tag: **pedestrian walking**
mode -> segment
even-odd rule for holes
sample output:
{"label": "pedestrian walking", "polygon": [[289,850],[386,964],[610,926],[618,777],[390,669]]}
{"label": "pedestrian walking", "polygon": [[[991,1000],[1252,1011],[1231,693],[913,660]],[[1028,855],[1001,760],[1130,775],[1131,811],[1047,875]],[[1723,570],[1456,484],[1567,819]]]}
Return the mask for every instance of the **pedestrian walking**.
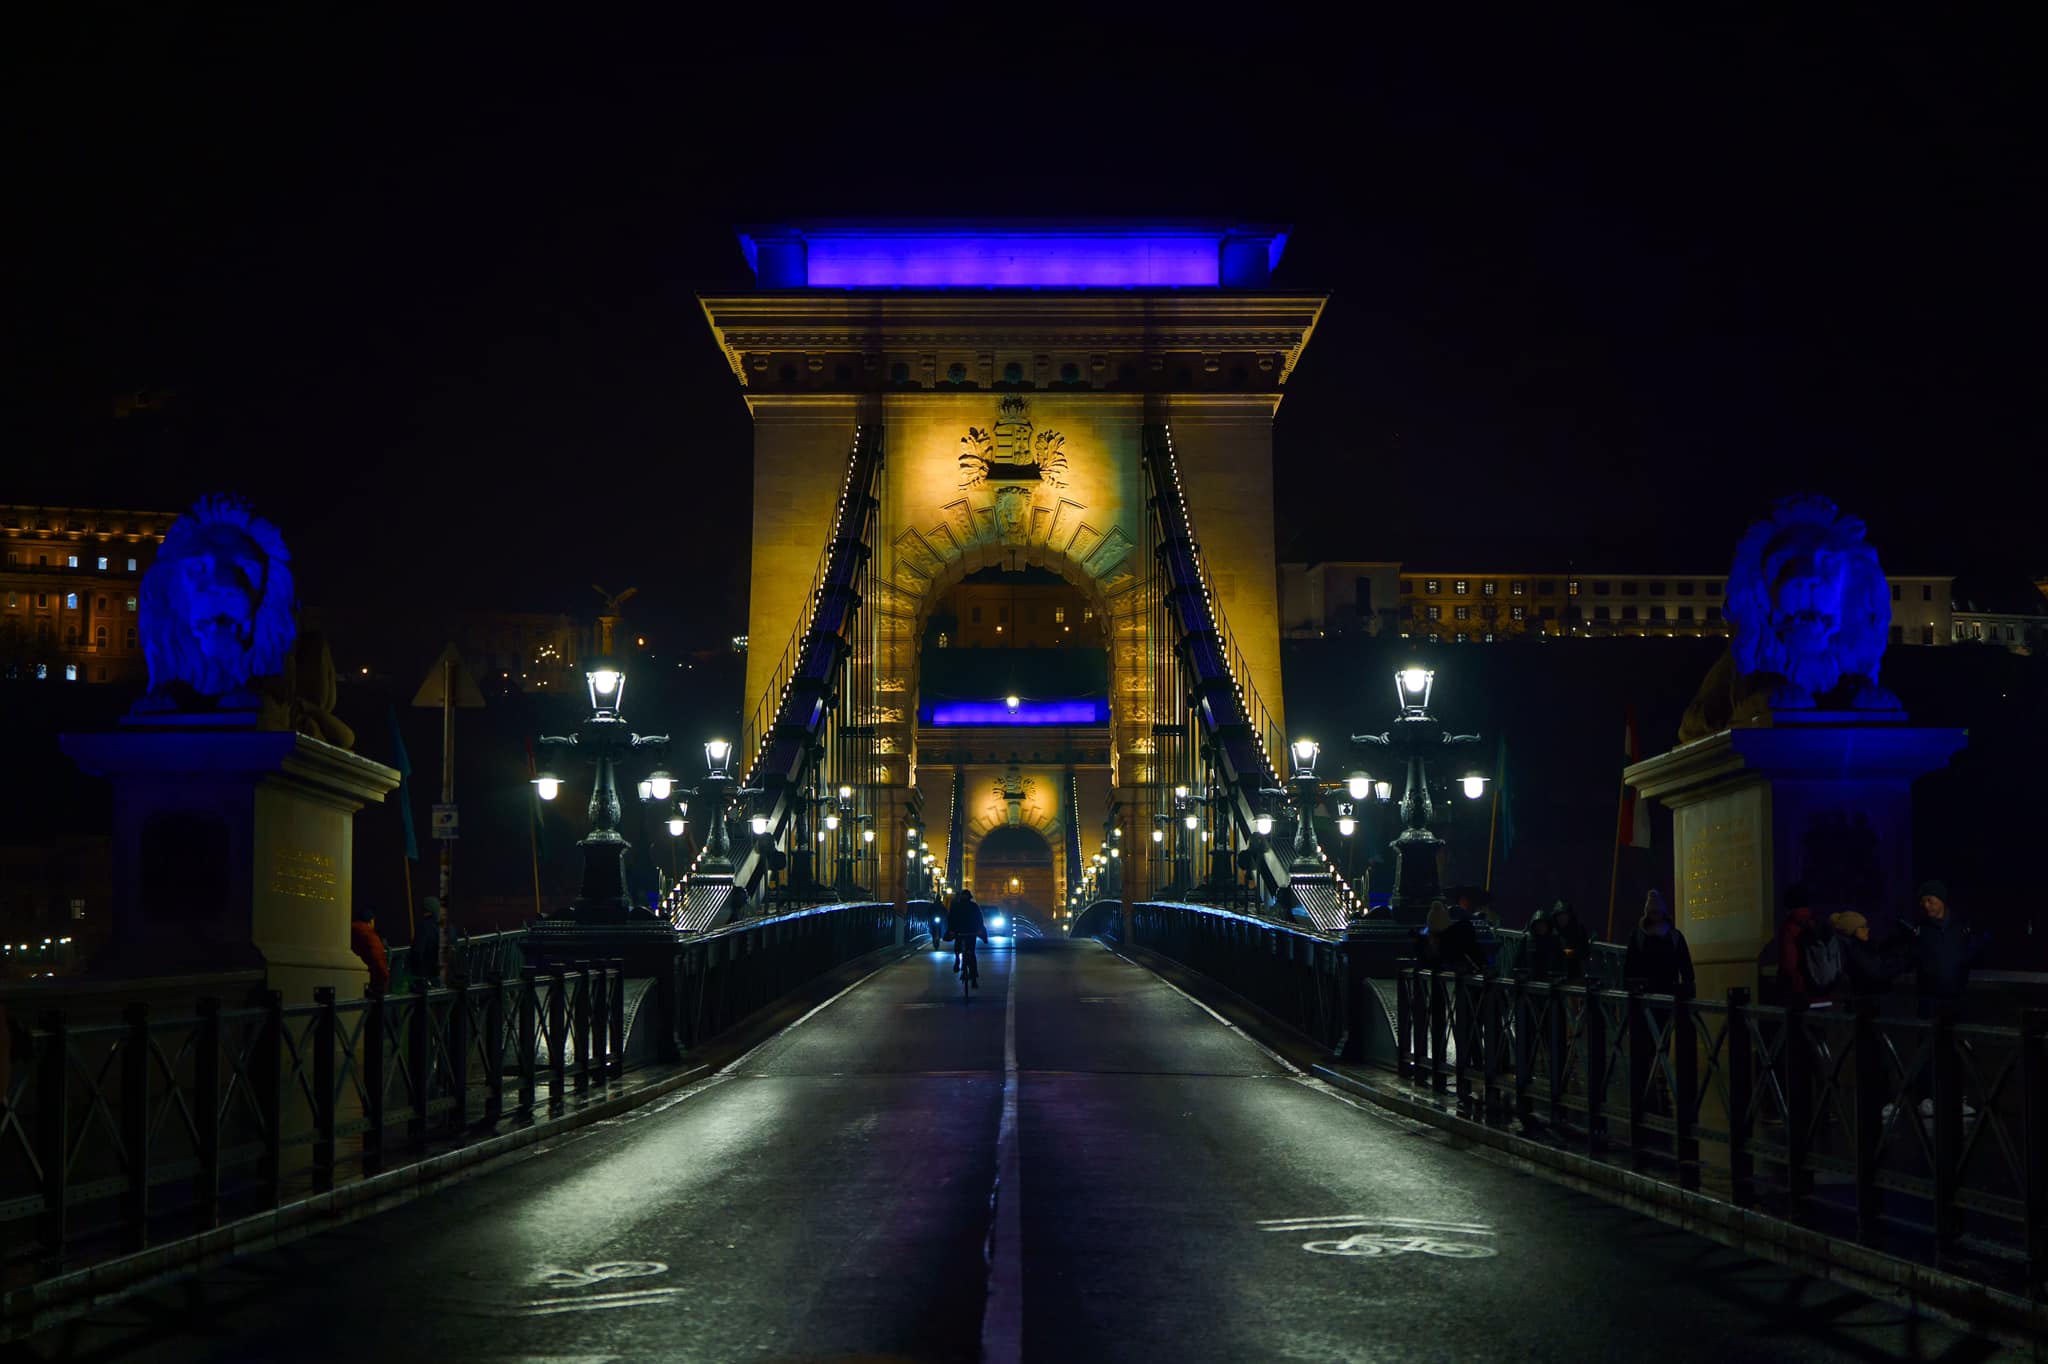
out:
{"label": "pedestrian walking", "polygon": [[444,918],[440,900],[435,896],[426,896],[423,901],[408,957],[408,967],[412,977],[426,981],[431,987],[439,982]]}
{"label": "pedestrian walking", "polygon": [[[1917,912],[1898,926],[1887,945],[1897,949],[1914,974],[1918,1016],[1924,1019],[1953,1019],[1962,1012],[1971,969],[1989,940],[1974,936],[1951,908],[1949,888],[1937,879],[1923,882],[1917,893]],[[1932,1118],[1936,1109],[1932,1086],[1933,1058],[1931,1046],[1922,1052],[1922,1060],[1908,1088],[1909,1097],[1917,1097],[1921,1117]],[[1975,1117],[1975,1107],[1964,1101],[1959,1104],[1965,1118]],[[1957,1035],[1953,1044],[1967,1050],[1969,1042]],[[1886,1122],[1892,1118],[1887,1104]]]}
{"label": "pedestrian walking", "polygon": [[1539,910],[1530,919],[1527,930],[1527,937],[1523,965],[1532,979],[1541,980],[1557,979],[1565,975],[1566,965],[1562,944],[1547,912]]}
{"label": "pedestrian walking", "polygon": [[1556,936],[1564,967],[1563,974],[1568,981],[1583,980],[1590,944],[1590,933],[1580,923],[1573,908],[1568,901],[1559,898],[1548,915]]}
{"label": "pedestrian walking", "polygon": [[1641,980],[1648,993],[1689,997],[1694,993],[1695,973],[1684,935],[1673,924],[1670,912],[1659,892],[1653,889],[1648,892],[1641,919],[1627,946],[1623,977],[1629,981]]}

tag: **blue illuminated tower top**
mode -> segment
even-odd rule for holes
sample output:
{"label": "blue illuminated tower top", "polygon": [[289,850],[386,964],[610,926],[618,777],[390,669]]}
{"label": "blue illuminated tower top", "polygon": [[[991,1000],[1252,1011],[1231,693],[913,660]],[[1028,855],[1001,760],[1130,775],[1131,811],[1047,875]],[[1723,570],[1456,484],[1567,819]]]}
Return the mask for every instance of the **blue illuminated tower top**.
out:
{"label": "blue illuminated tower top", "polygon": [[739,241],[762,289],[1260,289],[1269,287],[1287,241],[1286,228],[1219,221],[1002,221],[968,222],[821,220],[740,228]]}

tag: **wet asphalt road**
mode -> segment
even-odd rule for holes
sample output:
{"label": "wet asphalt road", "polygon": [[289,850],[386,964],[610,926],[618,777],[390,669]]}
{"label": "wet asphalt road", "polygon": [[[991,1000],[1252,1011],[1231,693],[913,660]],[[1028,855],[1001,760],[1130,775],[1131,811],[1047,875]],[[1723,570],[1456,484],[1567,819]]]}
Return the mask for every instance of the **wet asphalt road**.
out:
{"label": "wet asphalt road", "polygon": [[[1979,1359],[1996,1353],[1990,1344],[1503,1168],[1306,1079],[1150,973],[1090,943],[1042,943],[984,956],[982,995],[963,1006],[946,954],[921,954],[878,972],[706,1082],[411,1205],[138,1297],[18,1347],[6,1357],[171,1364],[200,1360],[577,1361],[872,1359],[1189,1360],[1549,1359],[1768,1360]],[[1009,1175],[1001,1213],[990,1212],[999,1164]]]}

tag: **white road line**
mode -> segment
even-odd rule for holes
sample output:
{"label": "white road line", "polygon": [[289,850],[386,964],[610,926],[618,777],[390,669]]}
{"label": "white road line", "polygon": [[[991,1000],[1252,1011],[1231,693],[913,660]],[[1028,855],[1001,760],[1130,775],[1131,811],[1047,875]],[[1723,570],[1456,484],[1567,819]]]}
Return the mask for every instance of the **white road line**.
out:
{"label": "white road line", "polygon": [[989,1266],[989,1285],[982,1326],[982,1359],[990,1364],[1014,1364],[1021,1359],[1021,1214],[1020,1158],[1017,1139],[1019,1073],[1016,1054],[1016,986],[1020,957],[1013,951],[1008,978],[1005,1017],[1005,1080],[998,1136],[997,1177],[991,1196],[994,1217],[986,1253]]}

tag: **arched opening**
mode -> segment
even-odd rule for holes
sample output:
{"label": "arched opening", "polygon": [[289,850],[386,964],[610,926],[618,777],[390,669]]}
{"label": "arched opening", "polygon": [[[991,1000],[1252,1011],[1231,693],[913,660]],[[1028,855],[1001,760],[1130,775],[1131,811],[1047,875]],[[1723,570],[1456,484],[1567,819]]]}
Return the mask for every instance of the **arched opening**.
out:
{"label": "arched opening", "polygon": [[1107,629],[1092,598],[1059,574],[1045,568],[1027,567],[1012,572],[992,567],[969,573],[938,596],[924,619],[920,654],[920,699],[923,722],[941,727],[968,723],[987,726],[1098,725],[1108,723],[1110,694]]}
{"label": "arched opening", "polygon": [[974,860],[972,893],[986,910],[998,910],[1013,918],[1021,914],[1042,923],[1051,922],[1051,912],[1058,902],[1053,849],[1042,833],[1027,825],[1011,825],[990,830],[981,841]]}

